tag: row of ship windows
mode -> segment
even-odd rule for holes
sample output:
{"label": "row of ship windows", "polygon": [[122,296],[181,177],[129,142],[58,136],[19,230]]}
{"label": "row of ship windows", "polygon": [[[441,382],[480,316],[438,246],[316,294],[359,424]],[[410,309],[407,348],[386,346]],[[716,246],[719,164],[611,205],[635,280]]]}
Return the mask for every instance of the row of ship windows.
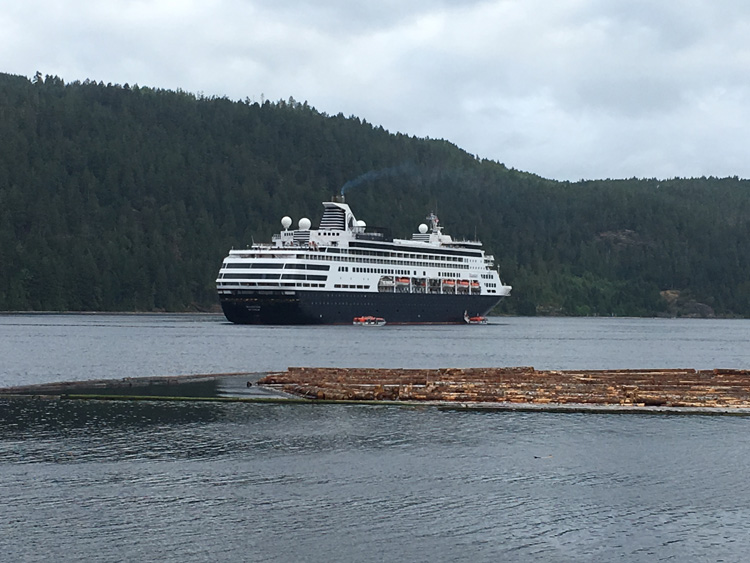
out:
{"label": "row of ship windows", "polygon": [[[351,272],[360,273],[370,273],[392,275],[399,275],[406,276],[417,275],[417,271],[412,272],[411,270],[402,270],[382,268],[371,268],[353,267]],[[462,276],[457,272],[438,272],[438,277],[443,278],[458,278]],[[349,267],[339,267],[337,271],[345,272],[349,272]],[[483,274],[481,278],[488,279],[492,279],[492,276],[488,276]],[[423,271],[423,276],[426,276],[426,272]],[[491,283],[486,285],[491,286]]]}
{"label": "row of ship windows", "polygon": [[411,275],[411,270],[399,270],[383,268],[373,268],[353,267],[351,271],[358,273],[373,273],[380,274],[403,275]]}
{"label": "row of ship windows", "polygon": [[[456,262],[478,262],[483,259],[479,256],[474,257],[433,255],[417,255],[410,253],[395,253],[353,250],[339,249],[335,249],[336,256],[331,256],[334,249],[329,248],[330,253],[320,252],[314,252],[310,254],[296,254],[296,259],[338,260],[341,261],[364,261],[360,256],[375,256],[390,262],[399,259],[409,259],[413,260],[418,258],[421,261],[429,260],[441,263],[445,266],[445,262],[455,263]],[[282,258],[287,259],[291,255],[284,253],[275,254],[272,252],[268,252],[254,253],[249,251],[238,254],[242,258]]]}
{"label": "row of ship windows", "polygon": [[[480,256],[475,254],[469,255],[458,255],[426,254],[410,252],[394,252],[370,250],[364,250],[353,248],[337,248],[337,242],[331,242],[332,247],[324,248],[320,248],[321,252],[327,252],[333,254],[340,254],[344,256],[376,256],[391,259],[396,259],[413,258],[417,256],[421,256],[425,259],[443,262],[459,262],[472,259],[480,259]],[[263,254],[247,254],[251,257],[263,257]],[[306,255],[298,254],[298,258],[306,258]],[[315,243],[309,243],[314,245]]]}
{"label": "row of ship windows", "polygon": [[[380,256],[388,258],[410,258],[415,255],[411,253],[393,252],[368,250],[349,249],[349,254],[353,255],[376,256]],[[463,261],[466,257],[461,256],[425,254],[425,259],[436,260],[443,262],[458,262]],[[346,254],[346,250],[342,250],[342,254]]]}
{"label": "row of ship windows", "polygon": [[299,274],[247,274],[223,273],[218,276],[222,279],[274,279],[297,280],[304,280],[327,281],[327,275]]}
{"label": "row of ship windows", "polygon": [[[348,256],[333,256],[322,254],[318,254],[304,255],[298,254],[297,259],[306,258],[315,260],[340,261],[362,263],[385,264],[393,264],[394,260],[390,259],[368,258],[363,258]],[[461,269],[469,269],[469,264],[458,263],[452,264],[446,264],[442,262],[416,261],[398,261],[398,265],[403,266],[428,267],[453,267]]]}
{"label": "row of ship windows", "polygon": [[314,264],[294,263],[235,263],[227,262],[222,266],[227,269],[273,269],[322,270],[326,271],[330,269],[329,265]]}
{"label": "row of ship windows", "polygon": [[238,286],[245,287],[305,287],[324,288],[326,284],[318,283],[304,283],[264,282],[234,282],[225,284],[219,283],[218,288],[234,288]]}
{"label": "row of ship windows", "polygon": [[334,284],[334,288],[355,289],[369,289],[371,285],[362,285],[342,284]]}

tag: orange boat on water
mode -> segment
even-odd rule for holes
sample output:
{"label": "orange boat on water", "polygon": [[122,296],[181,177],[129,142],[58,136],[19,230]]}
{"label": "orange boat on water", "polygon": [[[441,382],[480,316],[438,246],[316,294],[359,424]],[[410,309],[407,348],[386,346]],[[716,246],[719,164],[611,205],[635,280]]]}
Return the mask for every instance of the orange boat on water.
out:
{"label": "orange boat on water", "polygon": [[382,326],[386,324],[385,318],[370,316],[361,316],[359,317],[354,317],[353,321],[353,325],[366,326]]}
{"label": "orange boat on water", "polygon": [[464,321],[468,324],[487,324],[487,318],[482,316],[472,316],[470,317],[465,311],[464,316]]}

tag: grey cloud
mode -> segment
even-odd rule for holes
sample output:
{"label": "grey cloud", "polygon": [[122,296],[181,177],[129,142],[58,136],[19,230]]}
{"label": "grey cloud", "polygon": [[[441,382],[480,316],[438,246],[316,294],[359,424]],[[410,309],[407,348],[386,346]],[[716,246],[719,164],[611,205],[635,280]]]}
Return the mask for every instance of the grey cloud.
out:
{"label": "grey cloud", "polygon": [[237,99],[284,99],[293,96],[331,114],[355,115],[393,131],[450,140],[470,152],[549,177],[564,179],[634,176],[738,175],[750,178],[750,164],[743,153],[750,140],[744,126],[749,117],[750,7],[738,1],[688,0],[679,3],[636,0],[597,0],[377,1],[359,3],[342,0],[250,0],[111,2],[29,0],[11,3],[0,15],[0,70],[30,76],[37,70],[69,80],[84,79],[181,89]]}

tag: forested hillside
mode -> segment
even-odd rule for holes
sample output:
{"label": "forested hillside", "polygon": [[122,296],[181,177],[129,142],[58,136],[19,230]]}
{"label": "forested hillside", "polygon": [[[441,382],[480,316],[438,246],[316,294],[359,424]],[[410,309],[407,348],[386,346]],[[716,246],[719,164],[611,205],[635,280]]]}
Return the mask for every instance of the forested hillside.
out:
{"label": "forested hillside", "polygon": [[65,83],[58,77],[27,78],[0,74],[0,310],[175,311],[216,309],[214,279],[227,249],[270,239],[283,215],[310,218],[316,225],[322,211],[321,202],[358,177],[345,195],[356,215],[371,225],[390,226],[395,236],[408,236],[431,210],[437,211],[448,234],[481,239],[495,257],[503,280],[515,288],[498,312],[529,314],[655,315],[660,314],[750,316],[750,182],[733,178],[555,182],[474,157],[447,142],[392,134],[357,117],[328,116],[295,101],[254,103],[134,86],[82,82]]}

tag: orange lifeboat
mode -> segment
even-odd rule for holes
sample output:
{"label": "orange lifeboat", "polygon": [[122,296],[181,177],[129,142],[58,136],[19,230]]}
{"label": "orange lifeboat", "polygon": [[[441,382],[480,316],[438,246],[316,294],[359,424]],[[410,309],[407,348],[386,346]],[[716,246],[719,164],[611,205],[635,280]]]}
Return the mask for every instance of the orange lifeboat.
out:
{"label": "orange lifeboat", "polygon": [[370,316],[362,316],[360,317],[354,317],[353,321],[353,325],[366,326],[382,326],[386,324],[385,318]]}
{"label": "orange lifeboat", "polygon": [[465,323],[470,324],[487,324],[487,318],[482,316],[469,316],[466,311],[464,314],[464,319]]}

